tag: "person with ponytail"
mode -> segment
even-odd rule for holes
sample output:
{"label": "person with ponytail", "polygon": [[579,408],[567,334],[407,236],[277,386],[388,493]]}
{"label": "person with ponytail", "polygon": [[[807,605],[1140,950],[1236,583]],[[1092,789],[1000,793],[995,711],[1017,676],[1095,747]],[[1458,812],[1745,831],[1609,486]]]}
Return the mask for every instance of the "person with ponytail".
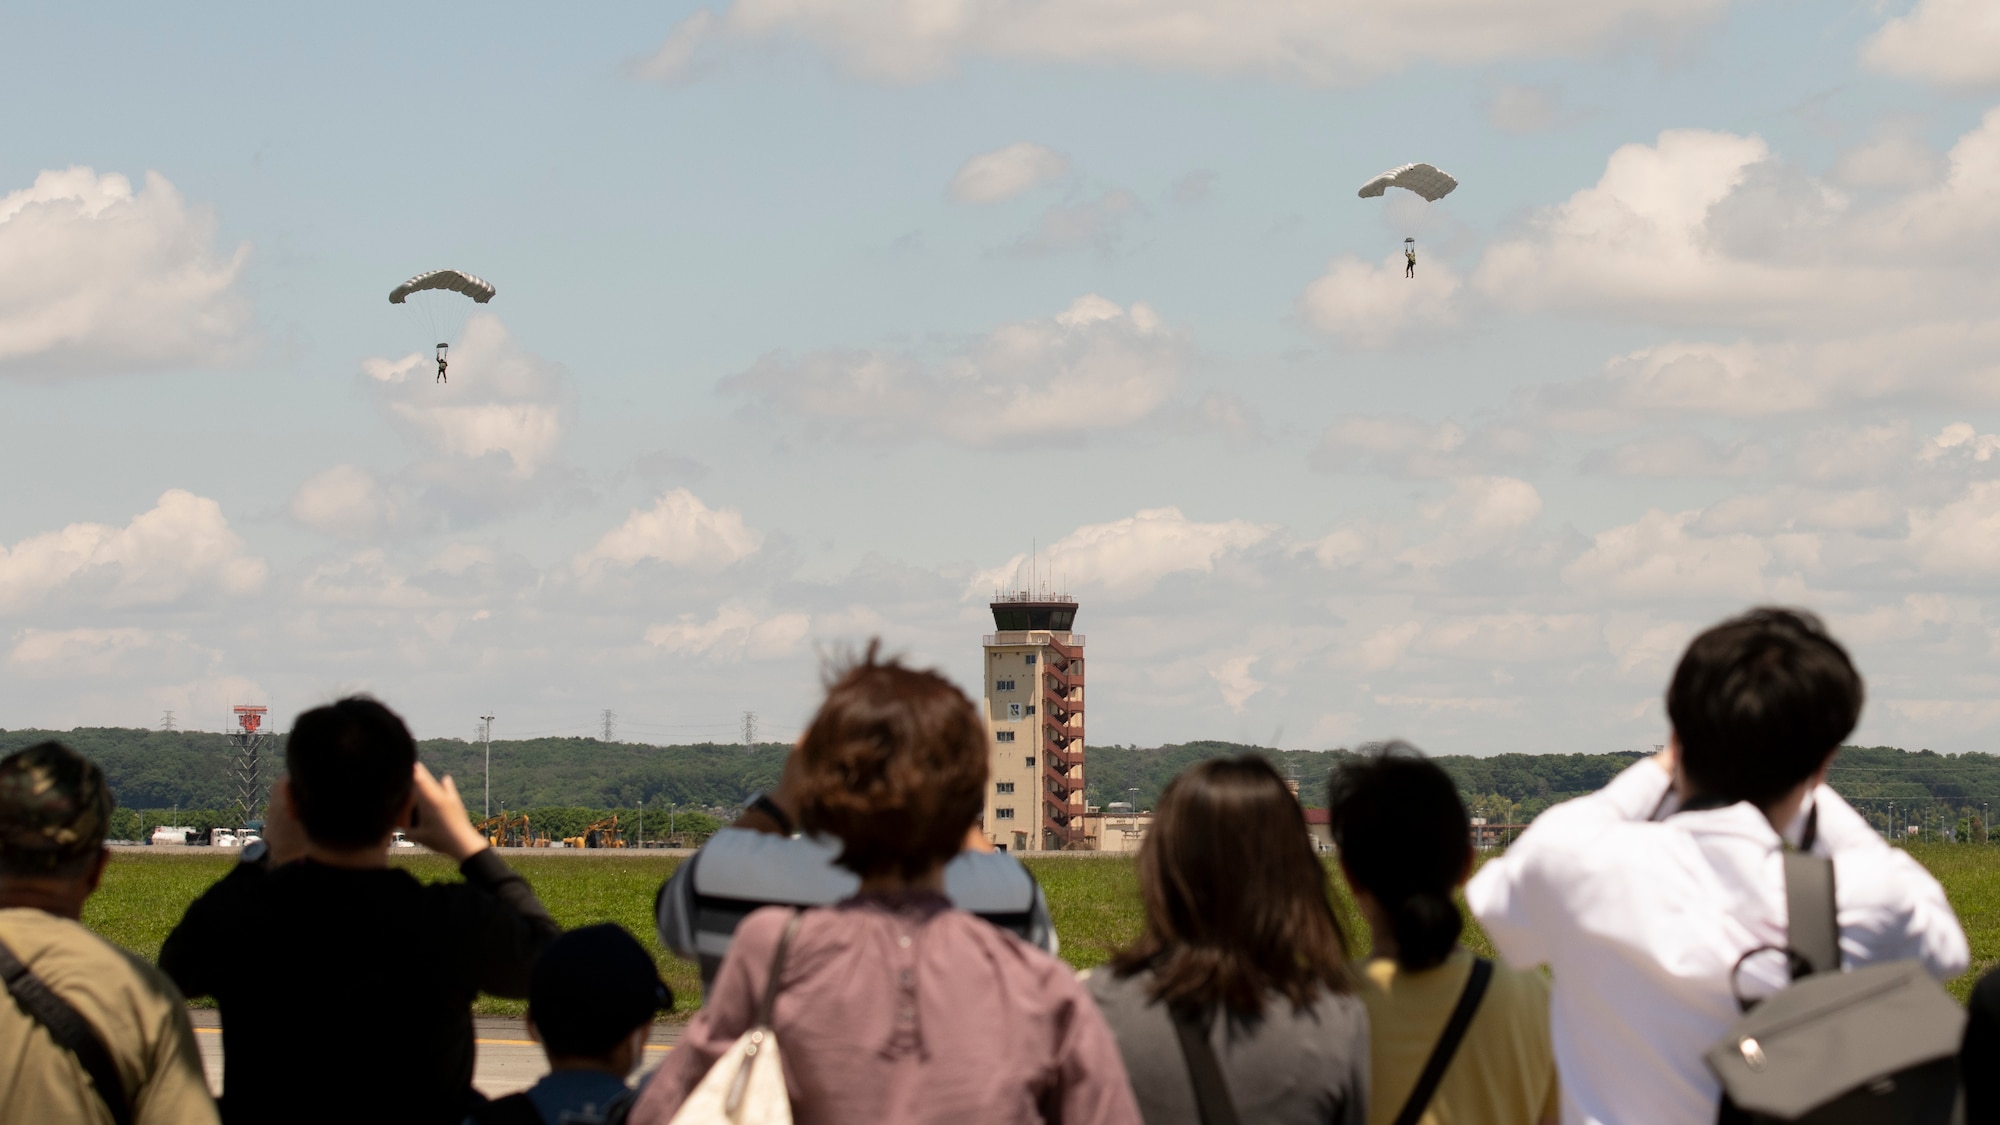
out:
{"label": "person with ponytail", "polygon": [[1366,1014],[1353,992],[1344,933],[1329,903],[1325,870],[1313,854],[1302,810],[1277,773],[1260,757],[1204,761],[1177,776],[1162,793],[1137,863],[1145,926],[1139,940],[1087,975],[1087,985],[1116,1037],[1146,1125],[1360,1125],[1367,1120],[1369,1060]]}
{"label": "person with ponytail", "polygon": [[[1399,742],[1363,751],[1332,771],[1328,793],[1330,826],[1344,876],[1374,937],[1359,990],[1371,1027],[1371,1086],[1375,1096],[1368,1125],[1445,1125],[1474,1121],[1489,1125],[1530,1125],[1557,1120],[1560,1100],[1549,1030],[1549,989],[1540,974],[1485,965],[1459,943],[1464,927],[1453,893],[1470,875],[1474,865],[1469,819],[1450,776],[1414,748]],[[1460,1031],[1453,1049],[1439,1050],[1454,1024]],[[1442,1068],[1422,1090],[1419,1083],[1442,1055]]]}

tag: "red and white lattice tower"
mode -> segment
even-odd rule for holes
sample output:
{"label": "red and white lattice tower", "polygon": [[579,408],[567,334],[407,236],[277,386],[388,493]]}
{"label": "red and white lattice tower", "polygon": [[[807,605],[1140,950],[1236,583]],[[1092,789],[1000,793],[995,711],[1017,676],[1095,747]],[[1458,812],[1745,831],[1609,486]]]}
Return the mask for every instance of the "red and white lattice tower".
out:
{"label": "red and white lattice tower", "polygon": [[247,825],[263,814],[267,789],[262,776],[262,753],[269,736],[263,729],[268,706],[235,705],[232,709],[235,726],[228,732],[236,746],[234,772],[239,794],[237,806],[239,826]]}

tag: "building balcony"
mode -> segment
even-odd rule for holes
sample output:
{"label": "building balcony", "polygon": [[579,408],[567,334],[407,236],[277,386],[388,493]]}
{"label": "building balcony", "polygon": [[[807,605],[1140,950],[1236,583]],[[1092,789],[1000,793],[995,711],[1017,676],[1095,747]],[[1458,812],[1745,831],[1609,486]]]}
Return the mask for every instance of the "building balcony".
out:
{"label": "building balcony", "polygon": [[1065,632],[1057,632],[1038,630],[1008,631],[982,636],[982,644],[986,646],[1048,646],[1070,659],[1075,659],[1080,656],[1081,648],[1085,641],[1084,635]]}

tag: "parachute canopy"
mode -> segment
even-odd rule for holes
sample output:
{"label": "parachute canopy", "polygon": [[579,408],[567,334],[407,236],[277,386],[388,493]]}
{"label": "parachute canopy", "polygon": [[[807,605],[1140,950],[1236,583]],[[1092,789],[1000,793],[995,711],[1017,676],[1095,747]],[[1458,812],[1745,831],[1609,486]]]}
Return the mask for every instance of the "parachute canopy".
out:
{"label": "parachute canopy", "polygon": [[415,276],[394,288],[388,296],[391,304],[404,304],[408,296],[415,292],[437,290],[461,293],[480,304],[488,303],[497,293],[495,287],[481,278],[460,271],[447,269],[431,271]]}
{"label": "parachute canopy", "polygon": [[1412,191],[1428,201],[1434,202],[1453,191],[1458,185],[1458,180],[1428,163],[1411,163],[1385,172],[1367,181],[1358,191],[1359,198],[1381,197],[1389,187],[1399,187]]}

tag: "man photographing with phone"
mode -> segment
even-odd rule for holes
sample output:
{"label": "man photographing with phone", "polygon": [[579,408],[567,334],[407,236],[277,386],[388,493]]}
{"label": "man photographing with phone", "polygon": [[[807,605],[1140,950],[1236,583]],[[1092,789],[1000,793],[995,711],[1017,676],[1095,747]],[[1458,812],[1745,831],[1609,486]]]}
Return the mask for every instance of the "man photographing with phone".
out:
{"label": "man photographing with phone", "polygon": [[[560,931],[525,880],[508,868],[471,824],[451,778],[436,779],[416,759],[416,743],[399,717],[373,698],[353,697],[300,714],[286,741],[287,775],[273,786],[262,855],[253,854],[193,904],[163,946],[158,963],[187,996],[214,996],[222,1016],[225,1059],[223,1114],[225,1122],[390,1120],[458,1123],[478,1098],[471,1085],[475,1051],[470,1006],[479,992],[525,999],[534,960]],[[425,884],[387,863],[393,833],[401,827],[412,841],[457,861],[464,883]]]}

